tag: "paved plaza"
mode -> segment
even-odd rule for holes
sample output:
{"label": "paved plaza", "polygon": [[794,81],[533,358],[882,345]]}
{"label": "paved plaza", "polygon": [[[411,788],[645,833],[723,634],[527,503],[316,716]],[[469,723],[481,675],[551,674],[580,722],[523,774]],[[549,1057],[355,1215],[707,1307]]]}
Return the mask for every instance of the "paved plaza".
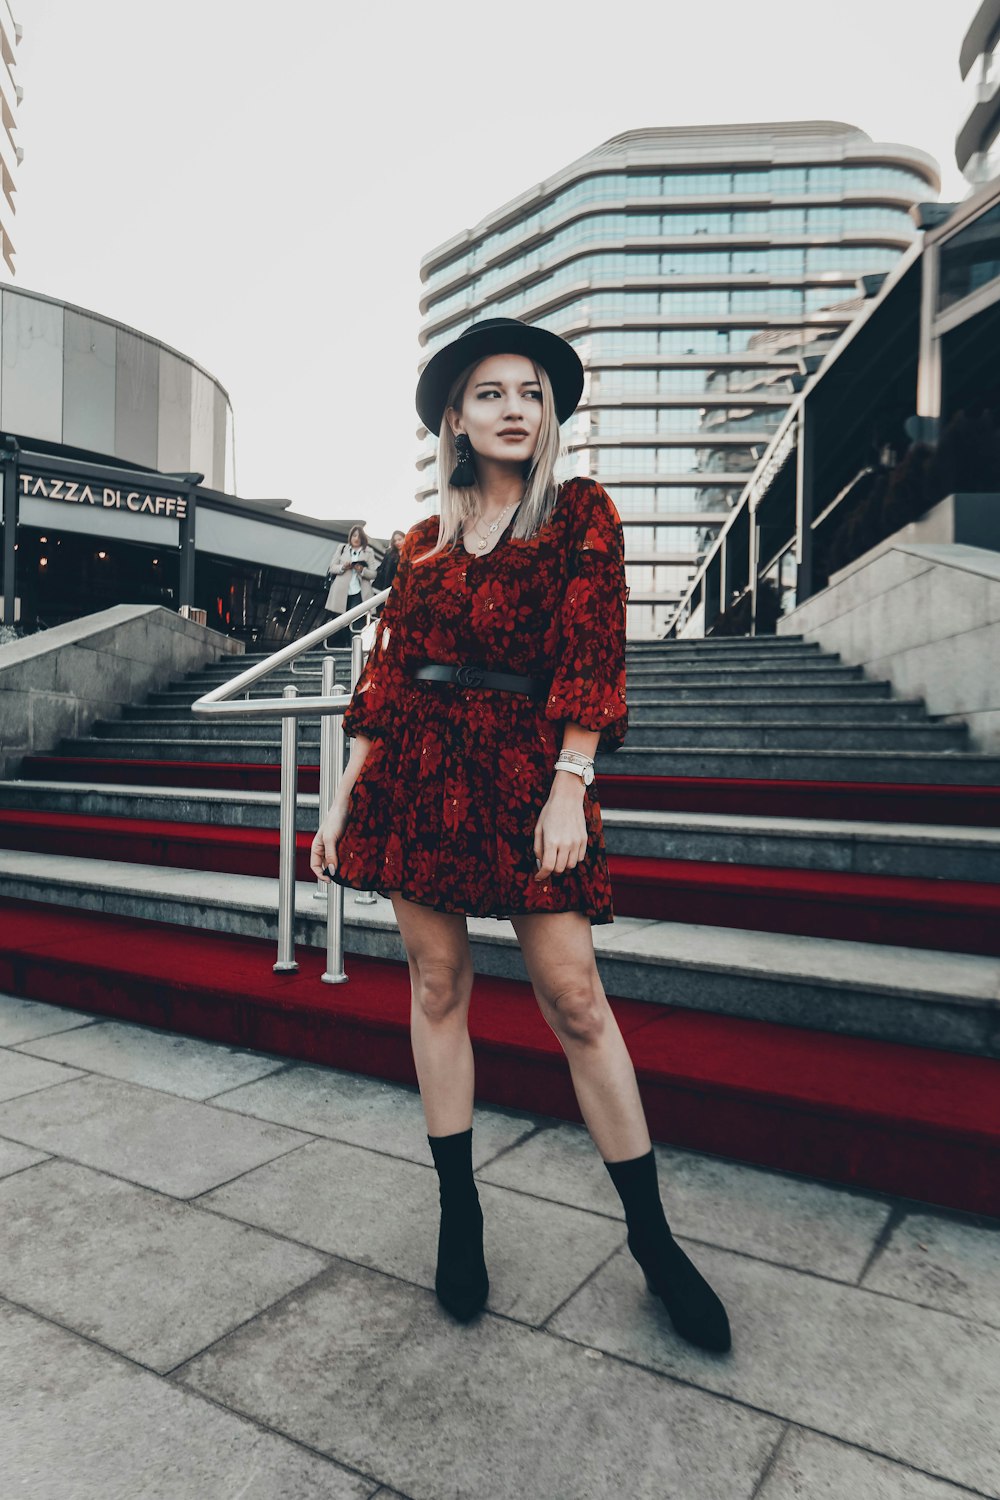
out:
{"label": "paved plaza", "polygon": [[433,1296],[438,1196],[419,1095],[411,1088],[0,996],[0,1467],[4,1500],[629,1500],[955,1500],[964,1495],[1000,1496],[1000,1225],[659,1146],[656,1150],[668,1219],[727,1304],[735,1343],[729,1355],[707,1355],[680,1342],[627,1251],[620,1203],[586,1130],[546,1118],[480,1105],[473,1136],[492,1288],[487,1311],[466,1327],[453,1322]]}

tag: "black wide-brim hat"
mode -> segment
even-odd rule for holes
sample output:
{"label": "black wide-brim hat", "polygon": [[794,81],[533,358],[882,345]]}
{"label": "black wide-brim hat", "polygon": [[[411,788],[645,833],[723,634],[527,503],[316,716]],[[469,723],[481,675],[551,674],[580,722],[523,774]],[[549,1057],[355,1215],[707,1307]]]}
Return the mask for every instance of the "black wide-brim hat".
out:
{"label": "black wide-brim hat", "polygon": [[583,392],[584,368],[577,353],[568,342],[552,332],[517,319],[500,317],[485,319],[471,325],[432,357],[420,375],[416,395],[416,407],[422,423],[437,436],[440,432],[449,392],[455,380],[465,368],[495,354],[517,354],[526,356],[545,370],[552,384],[558,421],[562,423],[575,411]]}

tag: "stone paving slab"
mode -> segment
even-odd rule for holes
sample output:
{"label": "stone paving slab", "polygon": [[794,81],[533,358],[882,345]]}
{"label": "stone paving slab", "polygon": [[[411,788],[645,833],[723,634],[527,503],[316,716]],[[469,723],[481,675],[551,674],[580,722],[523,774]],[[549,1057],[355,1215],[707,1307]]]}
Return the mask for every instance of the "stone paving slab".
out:
{"label": "stone paving slab", "polygon": [[327,1267],[328,1257],[94,1170],[52,1159],[43,1166],[0,1182],[0,1220],[3,1224],[3,1255],[0,1259],[0,1294],[158,1371],[166,1372]]}
{"label": "stone paving slab", "polygon": [[66,1067],[30,1057],[8,1048],[0,1048],[0,1102],[10,1100],[39,1091],[45,1090],[83,1076],[80,1070]]}
{"label": "stone paving slab", "polygon": [[982,1225],[930,1214],[910,1213],[898,1224],[864,1279],[865,1287],[929,1307],[940,1309],[1000,1329],[1000,1224]]}
{"label": "stone paving slab", "polygon": [[738,1500],[750,1496],[783,1427],[771,1418],[712,1397],[488,1314],[463,1328],[450,1321],[431,1294],[363,1268],[339,1263],[300,1294],[294,1294],[186,1366],[177,1376],[184,1383],[421,1500],[664,1500]]}
{"label": "stone paving slab", "polygon": [[3,1457],[3,1494],[11,1500],[186,1500],[342,1500],[368,1500],[378,1488],[373,1480],[349,1472],[334,1463],[127,1362],[21,1309],[0,1303],[0,1451]]}
{"label": "stone paving slab", "polygon": [[663,1304],[649,1295],[638,1269],[626,1252],[615,1255],[547,1325],[556,1333],[618,1355],[952,1481],[963,1483],[990,1497],[1000,1497],[1000,1447],[997,1443],[997,1413],[1000,1409],[1000,1332],[958,1318],[717,1249],[688,1244],[684,1247],[727,1305],[733,1332],[733,1351],[722,1361],[668,1337],[670,1326]]}
{"label": "stone paving slab", "polygon": [[[888,1202],[783,1174],[658,1145],[654,1147],[664,1208],[674,1233],[851,1283],[859,1278],[892,1208]],[[480,1178],[555,1202],[566,1203],[625,1220],[620,1200],[587,1130],[567,1123],[536,1133],[481,1170]]]}
{"label": "stone paving slab", "polygon": [[[200,1205],[428,1288],[434,1286],[439,1213],[438,1180],[434,1169],[333,1141],[317,1141],[302,1150],[276,1160],[198,1199]],[[491,1287],[488,1305],[492,1311],[533,1324],[543,1323],[624,1241],[624,1225],[606,1218],[483,1184],[480,1189]]]}
{"label": "stone paving slab", "polygon": [[25,1041],[86,1025],[96,1019],[87,1012],[67,1009],[41,1002],[0,993],[0,1046],[12,1047]]}
{"label": "stone paving slab", "polygon": [[48,1159],[48,1154],[20,1144],[16,1142],[0,1139],[0,1179]]}
{"label": "stone paving slab", "polygon": [[[450,1500],[742,1500],[957,1500],[958,1494],[1000,1498],[1000,1357],[995,1264],[1000,1225],[672,1149],[656,1148],[665,1205],[687,1248],[728,1304],[735,1339],[731,1355],[707,1356],[680,1341],[625,1248],[620,1206],[587,1131],[562,1121],[476,1107],[474,1137],[495,1308],[463,1328],[438,1306],[432,1288],[437,1220],[436,1185],[416,1090],[301,1064],[221,1092],[210,1105],[190,1095],[212,1071],[211,1043],[200,1058],[179,1050],[165,1090],[86,1073],[0,1103],[0,1495],[41,1500]],[[0,997],[0,1022],[16,1065],[68,1070],[17,1045],[92,1018]],[[197,1355],[165,1376],[172,1338]],[[156,1371],[95,1343],[116,1340]]]}
{"label": "stone paving slab", "polygon": [[792,1427],[781,1445],[774,1464],[756,1500],[958,1500],[969,1495],[969,1490],[927,1476],[914,1470],[807,1431]]}
{"label": "stone paving slab", "polygon": [[[311,1137],[279,1126],[262,1123],[144,1087],[91,1075],[0,1104],[0,1134],[181,1198],[192,1197],[307,1142]],[[30,1066],[47,1068],[56,1066],[11,1053]]]}
{"label": "stone paving slab", "polygon": [[100,1021],[53,1036],[22,1042],[16,1047],[19,1052],[72,1065],[89,1071],[199,1100],[286,1067],[288,1061],[282,1057],[206,1042],[165,1031],[117,1021]]}
{"label": "stone paving slab", "polygon": [[[300,1063],[255,1082],[212,1097],[213,1105],[318,1135],[369,1148],[426,1165],[432,1165],[426,1121],[418,1089],[344,1071]],[[482,1104],[476,1106],[473,1124],[473,1165],[477,1168],[537,1129],[536,1116]]]}

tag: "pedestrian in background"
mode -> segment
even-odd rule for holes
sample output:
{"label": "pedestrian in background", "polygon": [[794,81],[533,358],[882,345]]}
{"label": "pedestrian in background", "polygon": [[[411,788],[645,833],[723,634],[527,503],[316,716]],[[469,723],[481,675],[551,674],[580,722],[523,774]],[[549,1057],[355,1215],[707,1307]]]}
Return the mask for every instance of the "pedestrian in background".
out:
{"label": "pedestrian in background", "polygon": [[[389,545],[378,567],[372,589],[377,593],[391,586],[396,573],[400,558],[400,552],[405,536],[405,532],[397,529],[392,533]],[[376,616],[380,616],[384,605],[379,605],[375,611]]]}
{"label": "pedestrian in background", "polygon": [[[370,597],[374,591],[373,583],[376,576],[375,554],[362,525],[354,525],[347,540],[335,550],[326,575],[330,585],[325,607],[329,614],[335,617]],[[350,627],[345,627],[324,643],[328,646],[350,645],[352,633]]]}

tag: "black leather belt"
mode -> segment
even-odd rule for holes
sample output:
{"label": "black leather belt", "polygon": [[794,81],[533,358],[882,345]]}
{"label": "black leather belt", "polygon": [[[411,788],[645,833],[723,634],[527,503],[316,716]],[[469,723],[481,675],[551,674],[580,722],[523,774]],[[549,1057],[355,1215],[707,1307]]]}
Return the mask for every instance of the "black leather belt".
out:
{"label": "black leather belt", "polygon": [[413,677],[422,680],[453,682],[462,687],[484,687],[525,694],[533,698],[541,698],[547,696],[551,682],[547,678],[490,671],[476,663],[456,664],[426,663],[410,673]]}

